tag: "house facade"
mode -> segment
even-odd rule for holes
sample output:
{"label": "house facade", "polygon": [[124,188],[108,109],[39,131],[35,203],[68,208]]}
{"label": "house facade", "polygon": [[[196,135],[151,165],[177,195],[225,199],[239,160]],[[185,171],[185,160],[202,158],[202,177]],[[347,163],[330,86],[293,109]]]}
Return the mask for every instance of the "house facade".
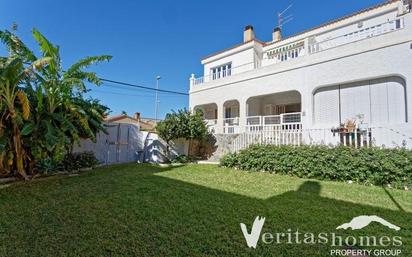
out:
{"label": "house facade", "polygon": [[[234,147],[238,150],[258,140],[263,143],[324,144],[350,143],[356,145],[372,144],[389,147],[403,146],[412,147],[412,127],[409,122],[412,118],[412,91],[412,19],[410,1],[400,0],[391,0],[284,39],[279,28],[273,29],[273,38],[271,42],[261,42],[256,37],[252,26],[247,26],[244,31],[244,39],[243,43],[206,57],[201,62],[204,67],[203,75],[196,77],[193,73],[190,79],[190,108],[202,110],[211,131],[217,135],[232,135]],[[342,135],[342,131],[353,134]]]}

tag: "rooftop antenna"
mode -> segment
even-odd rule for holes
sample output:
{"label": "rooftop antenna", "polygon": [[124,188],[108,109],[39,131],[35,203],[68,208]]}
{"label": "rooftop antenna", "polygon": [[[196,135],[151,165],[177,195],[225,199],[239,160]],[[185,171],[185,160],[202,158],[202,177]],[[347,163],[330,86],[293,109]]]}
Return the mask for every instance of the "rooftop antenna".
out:
{"label": "rooftop antenna", "polygon": [[285,9],[281,12],[278,13],[278,28],[282,29],[283,26],[287,23],[293,20],[294,19],[293,15],[289,15],[285,16],[285,14],[293,5],[293,3],[292,3]]}

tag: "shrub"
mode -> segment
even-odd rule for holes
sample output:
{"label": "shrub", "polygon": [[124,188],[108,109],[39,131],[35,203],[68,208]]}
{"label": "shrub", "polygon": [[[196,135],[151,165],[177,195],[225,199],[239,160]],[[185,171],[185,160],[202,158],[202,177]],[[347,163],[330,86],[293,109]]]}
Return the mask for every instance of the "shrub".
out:
{"label": "shrub", "polygon": [[84,153],[80,153],[70,154],[66,155],[63,161],[62,160],[62,165],[65,171],[76,171],[80,169],[87,168],[91,168],[97,165],[99,162],[96,158],[93,152],[82,152]]}
{"label": "shrub", "polygon": [[47,158],[42,160],[37,163],[36,167],[39,173],[44,174],[50,174],[62,171],[67,171],[71,172],[86,168],[91,168],[95,166],[99,163],[93,152],[82,152],[84,153],[66,154],[62,160],[58,160],[51,158]]}
{"label": "shrub", "polygon": [[399,188],[412,188],[412,151],[401,148],[397,149],[363,148],[358,149],[342,146],[337,147],[319,146],[265,146],[257,145],[251,147],[236,154],[231,153],[223,157],[220,162],[222,166],[252,171],[262,171],[279,174],[291,175],[303,178],[308,178],[324,180],[343,181],[352,181],[359,184],[376,185],[388,185]]}
{"label": "shrub", "polygon": [[201,157],[191,156],[183,155],[179,155],[175,157],[172,161],[172,163],[183,163],[181,164],[189,163],[197,161],[201,159]]}
{"label": "shrub", "polygon": [[172,163],[188,163],[192,161],[190,157],[185,155],[179,155],[175,157],[172,161]]}

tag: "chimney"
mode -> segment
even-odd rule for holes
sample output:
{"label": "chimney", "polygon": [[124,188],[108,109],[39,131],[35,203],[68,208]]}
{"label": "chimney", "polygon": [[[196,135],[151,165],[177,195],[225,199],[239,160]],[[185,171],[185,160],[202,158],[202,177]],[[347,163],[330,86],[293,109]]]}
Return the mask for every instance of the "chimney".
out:
{"label": "chimney", "polygon": [[273,32],[272,37],[273,35],[273,42],[278,42],[282,40],[281,29],[278,27],[274,29]]}
{"label": "chimney", "polygon": [[249,25],[245,27],[244,34],[244,42],[248,42],[253,40],[255,39],[255,35],[254,31],[253,26]]}
{"label": "chimney", "polygon": [[141,116],[140,112],[136,112],[134,116],[134,119],[138,120],[139,122],[141,118]]}

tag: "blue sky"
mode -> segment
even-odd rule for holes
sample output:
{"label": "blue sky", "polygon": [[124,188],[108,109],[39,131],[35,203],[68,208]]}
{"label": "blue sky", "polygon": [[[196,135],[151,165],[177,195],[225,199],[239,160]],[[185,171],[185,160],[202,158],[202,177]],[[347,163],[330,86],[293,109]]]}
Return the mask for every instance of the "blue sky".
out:
{"label": "blue sky", "polygon": [[[271,33],[276,24],[276,13],[287,7],[291,3],[295,3],[288,13],[293,14],[294,19],[283,28],[283,36],[290,35],[353,12],[381,2],[383,0],[312,0],[308,1],[298,0],[258,0],[254,1],[236,0],[140,0],[136,1],[128,0],[75,0],[67,1],[45,0],[1,0],[0,5],[0,29],[9,29],[14,21],[18,24],[18,34],[32,49],[37,47],[31,36],[31,28],[38,28],[51,42],[60,45],[64,67],[68,66],[80,58],[91,55],[108,54],[113,56],[113,61],[92,68],[105,78],[154,87],[156,74],[163,76],[159,87],[163,89],[188,92],[190,73],[201,75],[202,67],[199,59],[209,54],[237,44],[242,41],[244,27],[249,24],[253,25],[258,39],[268,42],[271,38]],[[127,88],[115,85],[106,84],[98,88],[93,87],[92,96],[99,99],[111,108],[113,114],[125,111],[131,114],[138,111],[145,117],[154,117],[154,92]],[[160,94],[160,117],[171,110],[187,107],[189,97],[165,94]],[[0,49],[0,53],[4,54],[4,49]]]}

